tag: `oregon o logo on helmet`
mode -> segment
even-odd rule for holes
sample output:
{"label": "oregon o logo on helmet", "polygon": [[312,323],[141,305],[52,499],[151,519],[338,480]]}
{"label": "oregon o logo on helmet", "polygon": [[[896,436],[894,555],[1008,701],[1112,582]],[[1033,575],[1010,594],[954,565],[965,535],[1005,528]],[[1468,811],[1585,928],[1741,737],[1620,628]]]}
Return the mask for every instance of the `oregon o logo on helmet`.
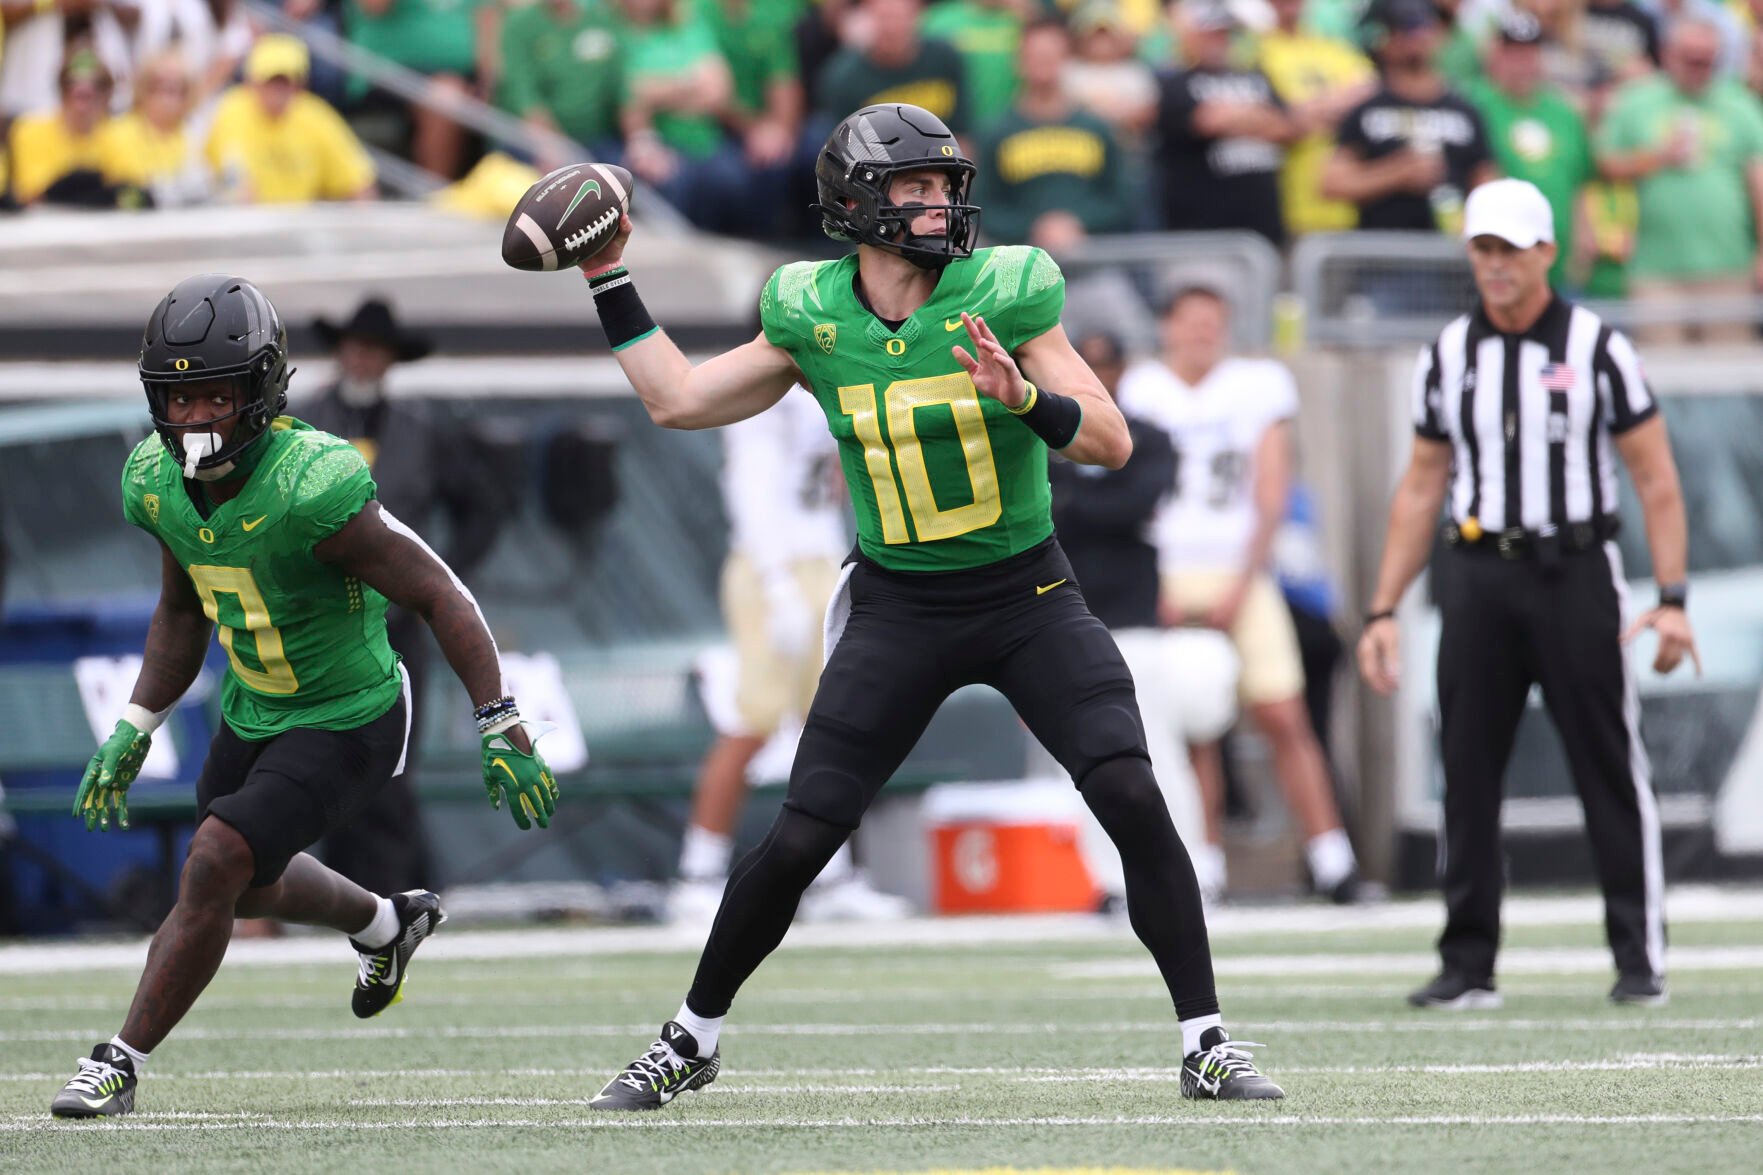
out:
{"label": "oregon o logo on helmet", "polygon": [[949,145],[943,145],[941,148],[942,155],[949,157],[953,157],[955,153],[953,146]]}
{"label": "oregon o logo on helmet", "polygon": [[189,367],[189,360],[186,358],[177,358],[174,365],[177,371],[186,371]]}

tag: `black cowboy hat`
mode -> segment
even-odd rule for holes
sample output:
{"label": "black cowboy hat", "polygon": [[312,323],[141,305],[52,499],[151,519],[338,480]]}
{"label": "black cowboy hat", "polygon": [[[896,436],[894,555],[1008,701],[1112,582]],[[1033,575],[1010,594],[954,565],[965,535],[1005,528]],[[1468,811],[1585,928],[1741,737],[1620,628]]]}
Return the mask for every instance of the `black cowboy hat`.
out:
{"label": "black cowboy hat", "polygon": [[347,322],[339,325],[322,316],[313,320],[313,331],[333,350],[344,337],[354,337],[385,345],[394,351],[397,361],[404,362],[419,360],[434,350],[433,340],[427,336],[402,330],[397,323],[389,304],[381,298],[368,298],[361,303]]}

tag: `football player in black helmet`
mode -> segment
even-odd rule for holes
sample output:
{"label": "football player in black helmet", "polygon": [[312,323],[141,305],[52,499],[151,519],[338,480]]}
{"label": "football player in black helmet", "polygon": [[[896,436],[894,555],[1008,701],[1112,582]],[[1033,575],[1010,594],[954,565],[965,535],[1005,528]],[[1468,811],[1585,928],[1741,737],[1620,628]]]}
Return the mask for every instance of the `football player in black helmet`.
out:
{"label": "football player in black helmet", "polygon": [[[934,113],[912,105],[885,104],[863,107],[835,126],[816,162],[816,177],[823,231],[831,239],[874,245],[897,253],[923,268],[936,270],[972,254],[981,209],[969,201],[975,169],[952,132]],[[895,175],[922,170],[946,171],[950,179],[948,204],[939,206],[941,226],[925,233],[914,233],[914,221],[922,219],[928,205],[921,202],[895,203],[889,193]]]}
{"label": "football player in black helmet", "polygon": [[1106,629],[1090,613],[1053,531],[1047,464],[1049,449],[1076,463],[1120,469],[1133,447],[1124,417],[1060,325],[1066,284],[1054,258],[1029,245],[974,249],[978,210],[968,199],[975,168],[941,120],[911,104],[863,107],[835,127],[818,160],[819,207],[828,236],[857,242],[851,255],[782,266],[760,293],[761,333],[747,343],[696,364],[653,321],[624,262],[632,221],[582,266],[610,347],[654,422],[670,428],[708,428],[748,419],[793,393],[813,395],[837,439],[860,539],[828,610],[826,657],[796,754],[782,811],[764,841],[733,868],[690,990],[654,1042],[590,1100],[596,1111],[654,1110],[717,1079],[723,1022],[741,986],[784,937],[804,891],[849,836],[953,687],[975,680],[997,687],[1068,773],[1120,852],[1132,925],[1156,960],[1172,998],[1171,1050],[1181,1043],[1183,1097],[1231,1100],[1283,1097],[1223,1026],[1198,884],[1150,765],[1131,675]]}
{"label": "football player in black helmet", "polygon": [[[286,405],[286,392],[293,369],[289,368],[286,330],[272,302],[249,281],[221,274],[202,274],[181,281],[154,309],[145,329],[138,365],[155,430],[187,479],[216,481],[231,473],[241,455],[263,436]],[[173,420],[169,399],[179,390],[231,395],[232,409],[222,415],[198,421]],[[214,427],[228,421],[235,421],[228,430]]]}

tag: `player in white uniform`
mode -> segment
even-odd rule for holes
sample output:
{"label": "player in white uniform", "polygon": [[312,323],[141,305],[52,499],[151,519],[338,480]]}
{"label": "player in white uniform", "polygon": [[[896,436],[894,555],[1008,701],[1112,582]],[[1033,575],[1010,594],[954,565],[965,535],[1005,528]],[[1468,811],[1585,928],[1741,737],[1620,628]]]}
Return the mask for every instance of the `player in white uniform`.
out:
{"label": "player in white uniform", "polygon": [[[1240,657],[1239,699],[1270,745],[1285,798],[1306,838],[1306,854],[1315,890],[1344,902],[1358,895],[1357,864],[1334,801],[1326,763],[1305,707],[1303,670],[1290,614],[1267,570],[1270,547],[1285,511],[1290,479],[1291,421],[1297,410],[1297,390],[1288,369],[1276,361],[1228,357],[1229,308],[1218,293],[1202,286],[1177,291],[1162,316],[1162,355],[1133,366],[1123,377],[1119,400],[1123,411],[1163,427],[1176,449],[1176,482],[1153,525],[1163,585],[1161,607],[1165,625],[1200,624],[1229,633]],[[1202,887],[1224,884],[1221,838],[1222,778],[1216,743],[1194,748],[1195,768],[1205,799],[1209,846],[1193,853]]]}
{"label": "player in white uniform", "polygon": [[[721,902],[751,763],[774,733],[807,715],[822,667],[823,617],[850,542],[837,447],[816,400],[795,387],[774,408],[723,429],[724,457],[721,486],[730,525],[730,544],[720,583],[723,615],[736,654],[737,674],[732,700],[718,697],[715,680],[707,681],[707,708],[719,734],[702,764],[682,848],[679,881],[669,896],[669,914],[674,920],[709,922]],[[848,845],[839,851],[804,898],[800,913],[804,919],[886,919],[910,912],[905,900],[872,890],[854,869]]]}

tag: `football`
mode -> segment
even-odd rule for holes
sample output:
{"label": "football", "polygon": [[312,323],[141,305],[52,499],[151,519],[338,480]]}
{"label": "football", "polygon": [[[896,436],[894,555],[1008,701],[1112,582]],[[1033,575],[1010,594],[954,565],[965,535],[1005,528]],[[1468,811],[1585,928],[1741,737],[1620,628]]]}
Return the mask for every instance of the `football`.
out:
{"label": "football", "polygon": [[572,267],[593,256],[616,236],[622,214],[628,211],[632,177],[623,167],[594,163],[580,163],[557,169],[534,184],[516,204],[505,228],[501,255],[507,264],[519,270],[545,272]]}

